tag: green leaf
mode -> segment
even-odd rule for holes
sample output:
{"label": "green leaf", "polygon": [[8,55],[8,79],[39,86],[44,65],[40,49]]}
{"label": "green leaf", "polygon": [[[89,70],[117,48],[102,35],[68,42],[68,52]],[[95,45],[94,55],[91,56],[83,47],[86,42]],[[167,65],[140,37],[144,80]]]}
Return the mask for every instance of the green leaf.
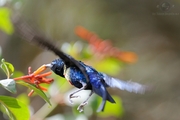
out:
{"label": "green leaf", "polygon": [[11,112],[2,104],[1,105],[1,112],[4,112],[2,113],[8,115],[6,116],[10,118],[10,120],[15,120],[15,118]]}
{"label": "green leaf", "polygon": [[14,68],[12,64],[8,62],[6,62],[3,58],[1,61],[1,67],[6,74],[8,79],[10,78],[11,75],[12,77],[14,70]]}
{"label": "green leaf", "polygon": [[29,120],[30,118],[30,113],[28,107],[29,106],[27,106],[22,103],[17,99],[12,97],[4,96],[0,96],[0,102],[5,108],[7,112],[9,117],[10,117],[11,120]]}
{"label": "green leaf", "polygon": [[54,78],[54,80],[57,80],[53,82],[57,85],[57,88],[58,86],[61,91],[62,92],[66,92],[71,88],[73,87],[64,79],[66,78],[62,78],[57,75],[54,73],[52,74],[52,78]]}
{"label": "green leaf", "polygon": [[[106,117],[113,116],[118,118],[123,116],[124,112],[124,109],[122,103],[122,99],[121,101],[120,97],[116,96],[112,96],[116,103],[114,104],[107,101],[106,103],[105,110],[103,112],[99,112],[98,115],[100,117]],[[99,106],[102,100],[99,96],[98,99],[97,98],[99,104]]]}
{"label": "green leaf", "polygon": [[118,60],[111,58],[106,58],[100,61],[97,62],[99,63],[96,63],[93,65],[97,70],[102,72],[107,73],[110,75],[117,75],[120,71],[123,64],[118,61]]}
{"label": "green leaf", "polygon": [[16,90],[16,82],[12,79],[3,79],[5,80],[0,80],[0,85],[4,88],[10,92],[14,93],[18,92]]}
{"label": "green leaf", "polygon": [[14,78],[25,75],[21,72],[19,71],[14,71],[13,75],[10,77]]}
{"label": "green leaf", "polygon": [[16,98],[26,105],[28,106],[30,103],[30,98],[24,93],[21,94],[16,97]]}
{"label": "green leaf", "polygon": [[43,91],[37,88],[36,87],[36,86],[28,83],[22,82],[17,82],[17,83],[27,87],[34,90],[38,95],[42,98],[51,106],[51,104],[48,97],[46,95]]}
{"label": "green leaf", "polygon": [[1,30],[8,34],[12,34],[14,30],[13,27],[12,23],[10,19],[10,15],[11,13],[10,9],[5,7],[1,7],[0,10],[0,30]]}

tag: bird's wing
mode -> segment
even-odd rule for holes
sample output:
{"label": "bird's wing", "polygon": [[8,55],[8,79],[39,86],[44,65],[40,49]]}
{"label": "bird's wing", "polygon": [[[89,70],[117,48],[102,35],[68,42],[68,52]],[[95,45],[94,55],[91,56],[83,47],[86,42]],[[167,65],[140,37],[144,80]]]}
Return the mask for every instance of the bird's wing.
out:
{"label": "bird's wing", "polygon": [[15,29],[18,33],[22,37],[26,40],[30,42],[33,42],[42,47],[47,49],[51,51],[61,58],[67,66],[74,66],[78,68],[83,73],[85,77],[87,82],[89,82],[89,79],[85,69],[84,66],[83,66],[79,63],[80,62],[74,59],[74,58],[67,54],[66,54],[60,50],[54,45],[50,42],[51,40],[46,37],[44,37],[44,36],[40,34],[29,26],[25,21],[18,16],[19,17],[15,16],[17,17],[14,17],[12,21],[14,25]]}
{"label": "bird's wing", "polygon": [[131,92],[143,94],[144,93],[148,90],[149,90],[149,86],[143,85],[135,82],[129,81],[125,81],[111,77],[103,73],[102,72],[103,78],[104,79],[106,84],[110,87],[118,88],[122,90],[127,90],[125,91]]}

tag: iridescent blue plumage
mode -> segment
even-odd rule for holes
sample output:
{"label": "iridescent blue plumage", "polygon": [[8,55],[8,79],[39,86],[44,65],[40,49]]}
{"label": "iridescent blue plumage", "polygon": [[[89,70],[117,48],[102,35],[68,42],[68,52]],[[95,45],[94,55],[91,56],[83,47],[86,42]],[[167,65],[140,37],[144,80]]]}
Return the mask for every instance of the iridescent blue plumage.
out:
{"label": "iridescent blue plumage", "polygon": [[[79,83],[83,83],[87,84],[86,80],[84,76],[80,70],[75,67],[71,67],[67,68],[64,72],[65,72],[65,78],[71,81],[72,84],[77,87],[80,88],[83,86],[81,85],[80,87],[76,86],[77,81]],[[99,81],[103,78],[102,77],[96,70],[89,66],[87,66],[81,62],[81,63],[85,68],[87,74],[90,80],[90,83],[97,87],[99,86],[98,81]]]}
{"label": "iridescent blue plumage", "polygon": [[[87,84],[85,77],[80,70],[75,67],[71,67],[67,68],[64,69],[64,75],[67,80],[70,81],[71,84],[78,88],[82,88],[85,85],[87,85],[85,89],[85,90],[88,89],[86,90],[91,90],[97,94],[102,97],[104,102],[103,101],[101,106],[100,106],[98,111],[103,111],[104,109],[105,104],[106,100],[110,101],[111,103],[115,103],[115,102],[111,96],[110,96],[105,87],[107,86],[103,79],[103,78],[102,74],[98,72],[93,68],[84,64],[85,63],[80,62],[81,65],[84,66],[85,69],[88,76],[90,80]],[[83,109],[79,108],[80,111],[83,111],[81,110]]]}
{"label": "iridescent blue plumage", "polygon": [[75,98],[78,96],[74,96],[74,94],[82,90],[91,90],[91,92],[89,96],[78,108],[79,111],[83,111],[84,104],[85,105],[86,105],[88,100],[93,93],[95,93],[101,97],[102,97],[103,100],[98,110],[99,111],[103,111],[106,103],[106,100],[110,101],[111,103],[115,103],[114,99],[112,98],[106,89],[106,87],[114,87],[118,88],[122,90],[126,90],[130,92],[140,93],[144,93],[147,89],[147,86],[137,83],[129,81],[123,81],[109,76],[103,73],[97,71],[93,68],[92,67],[87,65],[82,62],[79,61],[79,62],[85,69],[90,81],[86,83],[86,79],[84,75],[77,67],[73,66],[70,67],[65,65],[63,61],[60,59],[55,59],[51,64],[51,70],[55,72],[56,74],[66,78],[71,84],[80,89],[76,91],[69,96],[71,103],[71,98]]}

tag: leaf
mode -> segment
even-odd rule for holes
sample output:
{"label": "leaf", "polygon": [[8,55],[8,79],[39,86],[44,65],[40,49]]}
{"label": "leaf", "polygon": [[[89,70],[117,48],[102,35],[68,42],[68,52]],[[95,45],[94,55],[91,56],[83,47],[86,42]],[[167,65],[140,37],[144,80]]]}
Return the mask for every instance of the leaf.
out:
{"label": "leaf", "polygon": [[2,104],[0,104],[1,106],[1,112],[4,112],[2,113],[7,115],[7,118],[8,116],[10,120],[15,120],[15,118],[11,112]]}
{"label": "leaf", "polygon": [[16,93],[17,92],[16,89],[16,82],[12,79],[3,79],[5,80],[0,80],[0,85],[7,90],[12,93]]}
{"label": "leaf", "polygon": [[0,96],[0,102],[5,108],[7,112],[8,114],[9,112],[8,116],[12,119],[19,120],[29,120],[30,118],[30,113],[28,107],[29,106],[27,106],[22,103],[17,99],[12,97],[4,96]]}
{"label": "leaf", "polygon": [[[51,86],[52,88],[55,84],[57,88],[58,87],[59,90],[61,90],[61,92],[66,92],[71,88],[73,87],[70,85],[69,84],[66,80],[65,78],[60,77],[54,73],[52,73],[52,78],[54,78],[54,80],[55,80],[53,84],[51,84]],[[50,87],[50,89],[51,89],[51,88]]]}
{"label": "leaf", "polygon": [[93,65],[97,70],[102,72],[107,73],[110,75],[117,75],[120,71],[123,64],[118,61],[118,60],[111,58],[106,58],[100,61],[98,61],[98,64],[93,64]]}
{"label": "leaf", "polygon": [[[100,117],[108,117],[113,116],[117,118],[119,118],[123,116],[124,112],[123,104],[122,103],[122,99],[121,101],[120,97],[113,95],[112,96],[113,100],[114,99],[116,103],[111,103],[108,101],[106,101],[106,103],[105,108],[103,112],[99,112],[96,114]],[[102,98],[98,96],[96,96],[94,100],[90,103],[94,112],[96,112],[102,101]]]}
{"label": "leaf", "polygon": [[[120,97],[116,96],[112,96],[113,98],[116,102],[115,104],[111,103],[107,101],[106,103],[105,110],[103,112],[99,112],[98,115],[100,117],[104,117],[113,116],[119,118],[117,117],[122,117],[124,113],[124,109],[122,103],[122,99],[121,101]],[[100,104],[102,99],[99,97],[98,96],[98,102],[100,106]]]}
{"label": "leaf", "polygon": [[37,88],[33,85],[28,83],[22,82],[17,82],[17,83],[27,87],[34,90],[38,95],[42,98],[51,106],[51,104],[48,97],[46,95],[43,91]]}
{"label": "leaf", "polygon": [[12,76],[14,71],[14,67],[11,63],[7,62],[6,63],[4,59],[2,59],[1,62],[1,64],[2,62],[1,67],[6,74],[8,79],[9,78],[11,77],[9,76]]}
{"label": "leaf", "polygon": [[0,19],[1,17],[0,22],[0,30],[4,31],[5,33],[10,35],[11,34],[13,33],[14,29],[12,23],[10,19],[10,15],[11,13],[10,9],[5,7],[1,7],[0,10]]}
{"label": "leaf", "polygon": [[28,106],[30,103],[30,98],[24,93],[21,94],[16,97],[16,98],[26,105]]}
{"label": "leaf", "polygon": [[21,72],[19,71],[14,71],[13,75],[10,77],[14,78],[25,75]]}

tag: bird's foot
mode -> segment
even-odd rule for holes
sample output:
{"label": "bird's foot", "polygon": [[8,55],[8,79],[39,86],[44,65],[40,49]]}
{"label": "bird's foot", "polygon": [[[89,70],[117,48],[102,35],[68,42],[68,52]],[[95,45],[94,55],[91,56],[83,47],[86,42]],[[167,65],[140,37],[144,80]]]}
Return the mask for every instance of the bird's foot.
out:
{"label": "bird's foot", "polygon": [[84,106],[88,104],[88,102],[84,102],[80,104],[77,109],[79,112],[83,112],[84,108]]}
{"label": "bird's foot", "polygon": [[75,94],[70,94],[69,97],[69,101],[72,105],[73,103],[72,98],[80,98],[80,96],[72,96]]}

